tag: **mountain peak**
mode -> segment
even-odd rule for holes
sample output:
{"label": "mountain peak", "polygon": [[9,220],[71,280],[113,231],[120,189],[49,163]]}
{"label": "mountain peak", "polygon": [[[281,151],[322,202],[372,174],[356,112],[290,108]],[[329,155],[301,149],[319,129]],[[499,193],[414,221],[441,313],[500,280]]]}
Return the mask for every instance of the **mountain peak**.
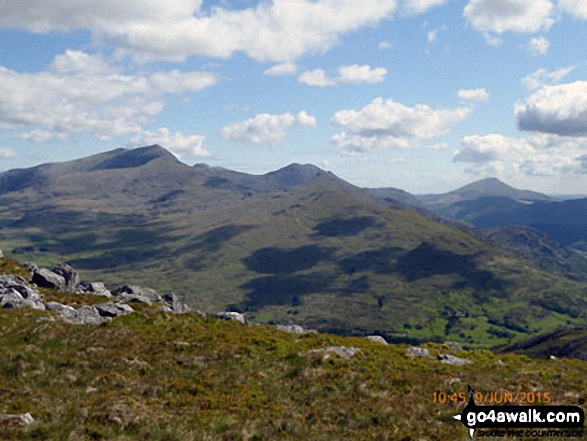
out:
{"label": "mountain peak", "polygon": [[117,154],[98,164],[94,168],[94,170],[100,170],[126,168],[133,168],[142,166],[150,162],[161,158],[167,162],[179,163],[178,159],[170,152],[157,144],[128,150],[126,149],[120,149],[116,150]]}
{"label": "mountain peak", "polygon": [[459,188],[446,194],[456,196],[462,199],[470,199],[482,197],[499,197],[517,200],[553,200],[550,197],[541,193],[528,190],[523,190],[517,189],[505,183],[494,177],[479,180]]}

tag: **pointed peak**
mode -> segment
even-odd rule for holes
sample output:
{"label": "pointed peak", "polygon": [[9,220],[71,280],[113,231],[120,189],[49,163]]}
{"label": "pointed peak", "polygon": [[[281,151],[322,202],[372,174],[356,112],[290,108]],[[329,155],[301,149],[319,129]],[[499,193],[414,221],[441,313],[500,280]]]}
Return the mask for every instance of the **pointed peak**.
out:
{"label": "pointed peak", "polygon": [[103,162],[96,165],[93,169],[98,170],[126,168],[132,168],[139,167],[158,159],[162,159],[171,163],[179,163],[179,160],[170,152],[157,144],[128,150],[126,149],[120,149],[116,150],[117,154]]}

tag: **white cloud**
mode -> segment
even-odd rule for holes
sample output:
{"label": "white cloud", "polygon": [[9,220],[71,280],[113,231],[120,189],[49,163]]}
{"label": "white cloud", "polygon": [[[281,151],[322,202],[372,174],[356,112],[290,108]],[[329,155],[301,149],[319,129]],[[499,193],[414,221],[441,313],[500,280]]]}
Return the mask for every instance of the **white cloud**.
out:
{"label": "white cloud", "polygon": [[167,128],[159,128],[156,132],[144,131],[132,138],[128,144],[129,147],[137,147],[147,145],[159,144],[170,151],[179,158],[186,156],[210,156],[210,152],[204,148],[203,144],[205,140],[205,136],[199,135],[184,135],[180,132],[172,132]]}
{"label": "white cloud", "polygon": [[513,176],[519,175],[536,176],[549,176],[587,173],[581,159],[587,150],[587,138],[575,138],[541,134],[533,135],[526,138],[517,138],[507,137],[497,134],[490,135],[465,137],[462,141],[460,150],[456,151],[453,157],[453,162],[461,162],[469,164],[466,171],[478,175],[492,176],[490,175]]}
{"label": "white cloud", "polygon": [[264,71],[264,74],[268,76],[278,76],[295,75],[297,71],[297,67],[295,63],[287,62],[289,63],[283,63],[275,65],[268,69]]}
{"label": "white cloud", "polygon": [[529,44],[529,49],[532,55],[535,56],[543,55],[547,54],[550,47],[551,41],[544,37],[532,37]]}
{"label": "white cloud", "polygon": [[431,8],[445,4],[448,0],[405,0],[403,5],[403,9],[406,13],[410,15],[414,15],[421,14],[426,12]]}
{"label": "white cloud", "polygon": [[335,81],[327,77],[325,71],[322,69],[315,69],[311,71],[306,71],[298,76],[298,82],[313,86],[326,87],[337,85]]}
{"label": "white cloud", "polygon": [[284,141],[288,129],[299,126],[316,127],[316,118],[303,111],[302,111],[295,115],[288,113],[278,115],[268,114],[260,114],[248,120],[231,124],[222,128],[220,132],[221,136],[225,139],[238,142],[261,144],[268,144],[274,146]]}
{"label": "white cloud", "polygon": [[587,19],[587,2],[584,0],[559,0],[559,7],[561,10],[581,19]]}
{"label": "white cloud", "polygon": [[552,72],[542,68],[539,69],[522,79],[522,85],[529,91],[535,90],[545,85],[558,83],[576,68],[573,66],[569,66]]}
{"label": "white cloud", "polygon": [[389,49],[393,47],[393,43],[391,41],[387,40],[384,40],[379,42],[378,47],[380,49]]}
{"label": "white cloud", "polygon": [[427,40],[429,44],[430,44],[434,43],[437,39],[438,29],[436,29],[428,31],[427,36]]}
{"label": "white cloud", "polygon": [[403,157],[395,157],[397,158],[392,158],[387,161],[387,163],[391,165],[395,165],[400,164],[405,162],[405,158]]}
{"label": "white cloud", "polygon": [[16,151],[15,151],[11,149],[0,149],[0,158],[8,158],[16,156]]}
{"label": "white cloud", "polygon": [[450,145],[449,144],[445,142],[440,142],[442,143],[436,143],[428,146],[428,149],[440,151],[448,150],[450,147]]}
{"label": "white cloud", "polygon": [[308,53],[323,52],[333,47],[342,35],[389,18],[396,8],[396,0],[284,0],[264,1],[254,6],[242,9],[225,9],[217,5],[208,12],[201,10],[202,0],[179,0],[171,2],[167,0],[105,0],[98,2],[91,0],[26,0],[5,0],[0,3],[0,28],[18,28],[41,32],[81,29],[91,31],[96,40],[114,42],[120,47],[150,57],[181,60],[190,55],[199,55],[226,58],[237,52],[243,52],[257,61],[292,61]]}
{"label": "white cloud", "polygon": [[342,110],[336,113],[331,119],[332,124],[346,128],[347,132],[335,134],[332,138],[333,143],[345,154],[354,155],[361,155],[382,148],[406,148],[419,146],[419,141],[434,138],[447,134],[453,126],[461,121],[471,112],[472,108],[441,109],[435,110],[426,105],[420,104],[413,107],[409,107],[389,99],[385,101],[381,98],[377,98],[360,110]]}
{"label": "white cloud", "polygon": [[388,72],[386,68],[372,68],[368,65],[361,65],[355,64],[353,65],[343,66],[338,69],[339,76],[335,78],[328,77],[323,69],[317,69],[310,71],[306,71],[299,75],[298,81],[305,84],[313,86],[326,87],[338,85],[354,85],[362,83],[376,83],[383,82]]}
{"label": "white cloud", "polygon": [[544,86],[528,97],[524,103],[517,103],[515,107],[515,114],[519,129],[568,136],[587,136],[587,81],[576,81],[575,83]]}
{"label": "white cloud", "polygon": [[548,30],[554,22],[552,15],[554,6],[550,0],[470,0],[464,10],[464,15],[468,22],[476,29],[485,33],[488,39],[496,38],[491,35],[493,33],[500,35],[508,31],[520,33],[532,33],[544,30]]}
{"label": "white cloud", "polygon": [[217,80],[213,74],[197,72],[157,72],[150,74],[129,74],[119,73],[113,68],[109,68],[101,58],[76,51],[69,51],[55,58],[49,71],[34,73],[19,73],[0,66],[0,129],[33,130],[28,133],[20,133],[19,138],[38,142],[54,139],[65,139],[69,134],[79,132],[91,134],[98,139],[107,140],[115,136],[141,133],[144,126],[152,125],[154,117],[164,109],[166,94],[197,91],[214,84]]}
{"label": "white cloud", "polygon": [[466,100],[477,101],[486,101],[489,99],[489,95],[485,88],[478,88],[476,89],[460,89],[458,92],[458,98]]}

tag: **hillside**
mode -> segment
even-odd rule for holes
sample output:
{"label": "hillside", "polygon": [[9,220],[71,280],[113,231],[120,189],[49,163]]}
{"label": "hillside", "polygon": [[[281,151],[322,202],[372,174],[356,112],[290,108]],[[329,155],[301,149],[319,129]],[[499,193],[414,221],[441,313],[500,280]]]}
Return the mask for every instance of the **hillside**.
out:
{"label": "hillside", "polygon": [[492,346],[568,324],[583,324],[587,308],[586,284],[539,267],[464,230],[381,201],[333,175],[311,166],[294,165],[259,177],[201,165],[186,166],[157,145],[133,150],[119,150],[62,164],[49,164],[21,172],[20,189],[15,190],[14,172],[0,173],[0,181],[7,183],[0,197],[0,246],[9,256],[46,265],[67,261],[81,271],[83,278],[118,285],[127,282],[151,286],[160,291],[172,290],[197,310],[216,312],[228,308],[246,314],[249,319],[263,323],[301,324],[305,327],[346,334],[378,333],[394,341],[455,340],[470,346]]}
{"label": "hillside", "polygon": [[[406,345],[386,345],[363,338],[347,338],[325,334],[288,334],[267,326],[248,325],[190,313],[174,314],[157,311],[155,306],[133,304],[136,311],[99,325],[76,325],[63,321],[50,312],[31,309],[0,309],[0,375],[3,381],[0,408],[1,439],[9,441],[74,439],[79,441],[112,440],[186,441],[247,439],[312,440],[469,440],[466,429],[452,418],[464,409],[468,385],[481,394],[537,391],[548,392],[553,405],[576,405],[579,398],[587,395],[585,362],[577,360],[533,360],[513,354],[495,355],[487,350],[465,351],[433,343],[414,351]],[[96,296],[63,293],[39,287],[42,297],[78,306],[95,304]],[[28,278],[28,271],[9,259],[0,259],[0,273]]]}

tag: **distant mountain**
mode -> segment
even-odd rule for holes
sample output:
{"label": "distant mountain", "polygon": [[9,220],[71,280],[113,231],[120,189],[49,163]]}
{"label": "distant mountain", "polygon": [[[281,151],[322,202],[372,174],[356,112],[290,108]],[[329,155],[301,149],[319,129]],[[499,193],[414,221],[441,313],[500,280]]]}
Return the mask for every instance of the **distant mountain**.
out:
{"label": "distant mountain", "polygon": [[419,200],[427,207],[438,214],[454,220],[464,221],[477,227],[490,227],[519,225],[532,227],[549,235],[564,245],[571,246],[580,249],[587,248],[587,198],[574,200],[559,200],[543,194],[526,190],[518,190],[494,178],[478,181],[446,194],[418,196]]}
{"label": "distant mountain", "polygon": [[548,359],[552,357],[561,358],[573,358],[587,361],[587,327],[584,326],[580,327],[567,326],[554,331],[536,336],[500,349],[501,352],[513,352],[536,358]]}
{"label": "distant mountain", "polygon": [[260,322],[297,323],[309,328],[352,334],[379,333],[395,341],[457,340],[472,346],[505,343],[513,338],[551,329],[587,314],[586,284],[505,250],[471,231],[421,215],[410,195],[399,190],[364,190],[314,166],[296,164],[259,176],[204,165],[186,166],[158,145],[131,150],[119,149],[74,161],[0,173],[0,247],[6,255],[48,266],[64,260],[80,270],[85,280],[102,280],[113,286],[128,282],[150,286],[161,292],[171,289],[197,309],[216,312],[228,307]]}

